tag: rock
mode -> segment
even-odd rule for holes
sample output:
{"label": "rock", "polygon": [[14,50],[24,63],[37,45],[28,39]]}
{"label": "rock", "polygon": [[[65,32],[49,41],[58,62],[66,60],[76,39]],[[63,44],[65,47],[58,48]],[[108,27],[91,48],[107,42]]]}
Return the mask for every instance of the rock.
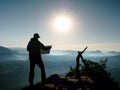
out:
{"label": "rock", "polygon": [[89,82],[90,83],[94,83],[94,81],[88,76],[82,76],[79,78],[83,81]]}
{"label": "rock", "polygon": [[55,85],[59,83],[60,77],[58,74],[55,74],[51,75],[51,76],[47,78],[47,83],[51,84],[50,83],[56,84]]}
{"label": "rock", "polygon": [[45,90],[47,89],[50,90],[56,89],[55,85],[53,84],[45,84],[44,87]]}
{"label": "rock", "polygon": [[91,82],[93,85],[93,81],[90,77],[86,76],[81,76],[81,78],[80,76],[81,80],[74,78],[69,78],[71,77],[67,78],[61,78],[58,74],[54,74],[52,75],[49,77],[48,77],[45,85],[39,84],[41,83],[32,86],[32,87],[29,86],[24,88],[23,90],[91,90],[90,87]]}
{"label": "rock", "polygon": [[67,79],[67,82],[78,83],[79,83],[79,80],[77,79]]}

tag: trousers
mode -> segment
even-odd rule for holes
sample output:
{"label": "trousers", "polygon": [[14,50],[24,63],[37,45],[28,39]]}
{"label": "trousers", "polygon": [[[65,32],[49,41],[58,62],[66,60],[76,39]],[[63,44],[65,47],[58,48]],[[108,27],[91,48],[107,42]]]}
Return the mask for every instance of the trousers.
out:
{"label": "trousers", "polygon": [[42,82],[45,82],[46,79],[45,68],[40,54],[37,55],[29,54],[30,67],[29,78],[29,83],[32,84],[33,84],[34,77],[34,73],[35,65],[37,64],[41,70],[41,76]]}

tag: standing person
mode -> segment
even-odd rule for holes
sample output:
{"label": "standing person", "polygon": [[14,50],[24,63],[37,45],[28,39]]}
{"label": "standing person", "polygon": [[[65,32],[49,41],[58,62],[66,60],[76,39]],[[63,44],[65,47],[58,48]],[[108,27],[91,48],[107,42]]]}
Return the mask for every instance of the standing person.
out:
{"label": "standing person", "polygon": [[41,74],[42,82],[40,83],[44,84],[46,80],[45,68],[42,60],[40,49],[46,50],[50,50],[51,48],[51,46],[47,47],[46,47],[38,40],[40,37],[38,33],[35,33],[29,42],[27,46],[27,50],[29,53],[30,68],[29,77],[29,82],[30,86],[33,85],[34,74],[34,70],[36,63],[38,65],[41,70]]}

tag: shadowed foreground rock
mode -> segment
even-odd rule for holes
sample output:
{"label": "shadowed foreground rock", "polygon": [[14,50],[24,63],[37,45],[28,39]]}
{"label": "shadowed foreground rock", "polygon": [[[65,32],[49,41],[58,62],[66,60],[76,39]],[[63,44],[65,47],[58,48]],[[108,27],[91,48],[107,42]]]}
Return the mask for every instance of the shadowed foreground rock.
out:
{"label": "shadowed foreground rock", "polygon": [[25,90],[91,90],[91,87],[94,82],[88,77],[86,76],[82,76],[81,79],[82,80],[80,80],[70,77],[61,78],[58,74],[55,74],[51,75],[51,76],[47,78],[47,81],[45,85],[37,84],[30,87],[31,86],[28,86],[22,89]]}

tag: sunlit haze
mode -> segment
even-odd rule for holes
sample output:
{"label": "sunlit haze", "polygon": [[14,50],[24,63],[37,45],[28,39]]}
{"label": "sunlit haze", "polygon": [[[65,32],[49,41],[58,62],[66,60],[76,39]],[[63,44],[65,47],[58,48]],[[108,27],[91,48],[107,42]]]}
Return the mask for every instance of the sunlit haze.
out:
{"label": "sunlit haze", "polygon": [[56,30],[60,33],[60,32],[64,33],[68,31],[72,28],[72,24],[73,22],[69,19],[72,19],[64,15],[59,15],[55,17],[53,22],[53,26],[55,29]]}
{"label": "sunlit haze", "polygon": [[26,48],[28,41],[32,38],[34,33],[39,33],[40,37],[41,37],[39,40],[46,45],[52,45],[52,51],[53,49],[62,50],[81,50],[85,47],[88,46],[88,50],[115,50],[119,51],[120,49],[120,0],[0,0],[0,46],[11,47],[22,47]]}

